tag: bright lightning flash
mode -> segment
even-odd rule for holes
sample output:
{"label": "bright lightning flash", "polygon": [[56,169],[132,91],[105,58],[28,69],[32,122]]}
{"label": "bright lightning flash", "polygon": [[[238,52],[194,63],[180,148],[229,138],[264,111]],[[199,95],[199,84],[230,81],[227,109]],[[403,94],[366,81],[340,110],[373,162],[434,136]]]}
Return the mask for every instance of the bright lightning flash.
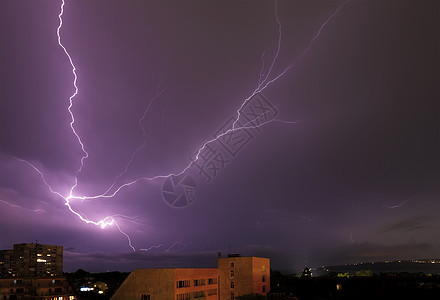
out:
{"label": "bright lightning flash", "polygon": [[[274,83],[283,76],[303,57],[307,54],[315,41],[320,35],[325,26],[336,16],[341,9],[348,1],[343,1],[331,15],[322,23],[317,32],[306,47],[299,56],[294,59],[292,63],[281,72],[275,76],[271,77],[273,69],[277,61],[281,46],[282,34],[281,27],[281,23],[278,16],[277,0],[275,0],[275,18],[278,25],[278,45],[274,56],[265,75],[264,74],[264,52],[262,56],[262,67],[259,75],[258,86],[242,103],[236,112],[237,118],[230,129],[203,143],[197,151],[194,159],[180,171],[163,175],[157,175],[153,177],[142,177],[130,182],[124,183],[118,186],[116,184],[119,179],[127,172],[136,155],[146,144],[146,131],[142,124],[142,122],[146,117],[152,105],[162,94],[164,90],[160,90],[160,84],[155,95],[150,102],[138,123],[143,135],[143,143],[135,149],[125,169],[116,177],[111,185],[104,193],[92,196],[80,196],[73,194],[78,184],[78,174],[83,170],[85,160],[90,156],[80,136],[75,128],[75,118],[72,108],[79,90],[77,83],[78,77],[76,71],[76,67],[70,54],[62,42],[61,31],[63,24],[63,19],[65,0],[61,0],[60,12],[58,16],[59,20],[59,24],[56,32],[58,40],[58,44],[62,49],[67,57],[71,67],[73,75],[73,82],[74,92],[69,98],[68,111],[70,115],[70,127],[83,153],[77,170],[74,174],[74,181],[69,190],[68,194],[64,195],[57,191],[55,191],[47,181],[43,173],[33,164],[25,160],[17,158],[20,161],[26,163],[36,171],[40,175],[43,182],[50,192],[63,199],[70,212],[77,216],[83,222],[104,228],[113,225],[127,238],[129,245],[134,251],[136,250],[128,234],[123,231],[115,218],[122,217],[119,215],[108,216],[99,221],[94,221],[90,220],[85,216],[73,209],[71,205],[71,200],[85,200],[114,197],[119,191],[140,181],[153,181],[183,174],[198,161],[201,153],[208,145],[216,141],[226,135],[239,130],[245,129],[258,128],[266,125],[270,123],[279,122],[287,124],[295,124],[300,121],[288,121],[277,119],[272,119],[253,126],[251,121],[242,126],[237,126],[241,116],[240,112],[249,100],[258,93],[262,92],[269,86]],[[167,252],[181,242],[177,242],[167,248],[161,244],[149,248],[139,249],[147,252],[153,249],[163,248]],[[257,121],[258,117],[252,121]],[[114,188],[113,192],[109,192]]]}

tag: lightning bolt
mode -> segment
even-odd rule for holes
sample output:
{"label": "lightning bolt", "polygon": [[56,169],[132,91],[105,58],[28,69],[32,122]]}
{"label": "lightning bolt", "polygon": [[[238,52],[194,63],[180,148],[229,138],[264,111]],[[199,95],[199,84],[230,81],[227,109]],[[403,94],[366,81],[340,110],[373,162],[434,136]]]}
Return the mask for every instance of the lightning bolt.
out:
{"label": "lightning bolt", "polygon": [[348,237],[349,238],[351,243],[353,244],[354,243],[353,232],[354,231],[350,231],[350,233]]}
{"label": "lightning bolt", "polygon": [[68,59],[71,66],[74,79],[73,80],[74,93],[69,97],[69,102],[68,111],[70,115],[71,120],[70,121],[70,125],[71,129],[77,140],[80,145],[83,155],[80,160],[80,165],[78,169],[75,174],[74,184],[72,186],[70,190],[70,196],[78,184],[78,180],[77,175],[83,170],[84,162],[89,156],[88,152],[85,149],[84,143],[82,141],[74,126],[75,120],[74,114],[73,114],[72,110],[74,99],[77,95],[79,91],[79,89],[77,85],[77,81],[78,77],[76,72],[76,68],[73,62],[72,58],[67,50],[61,41],[61,37],[60,32],[63,25],[63,19],[62,17],[64,13],[65,0],[61,0],[60,12],[58,16],[59,20],[59,24],[56,32],[58,40],[58,44],[63,50]]}
{"label": "lightning bolt", "polygon": [[[287,124],[295,124],[300,121],[287,121],[279,119],[272,119],[261,123],[257,125],[253,125],[249,122],[242,126],[237,126],[241,116],[240,112],[251,98],[258,93],[260,93],[283,76],[302,58],[306,55],[320,35],[322,31],[348,1],[343,1],[337,8],[321,25],[318,30],[302,53],[294,59],[292,63],[281,72],[270,80],[273,69],[277,62],[281,47],[282,35],[282,29],[278,14],[278,1],[275,0],[275,18],[278,25],[278,41],[276,50],[265,76],[264,74],[264,58],[265,54],[262,55],[262,66],[257,87],[242,103],[240,107],[236,110],[237,117],[232,126],[232,128],[203,143],[198,149],[194,159],[180,171],[163,175],[157,175],[153,177],[142,177],[127,183],[120,184],[111,194],[110,191],[115,187],[117,182],[128,170],[136,155],[146,144],[146,131],[142,124],[155,100],[161,96],[164,90],[161,90],[159,85],[155,97],[151,100],[138,124],[142,131],[143,141],[133,152],[125,168],[120,174],[116,176],[113,182],[110,186],[104,193],[93,196],[78,196],[73,194],[78,184],[78,174],[83,170],[85,160],[90,156],[80,136],[75,128],[75,117],[72,108],[79,90],[77,83],[78,77],[76,71],[76,67],[70,54],[62,42],[61,35],[61,31],[63,24],[63,19],[65,0],[61,0],[59,19],[59,24],[56,31],[59,45],[67,57],[71,67],[73,75],[73,82],[74,92],[69,98],[69,104],[67,109],[70,116],[70,127],[73,134],[77,140],[81,149],[82,153],[78,169],[74,172],[74,182],[69,191],[68,195],[63,195],[59,192],[54,190],[47,181],[43,173],[33,164],[25,160],[18,158],[18,160],[27,164],[39,174],[44,184],[51,193],[63,199],[70,212],[75,215],[83,222],[104,228],[108,226],[115,225],[120,232],[127,238],[129,245],[134,251],[136,250],[128,234],[124,232],[116,221],[117,215],[112,216],[108,216],[99,221],[94,221],[90,220],[84,215],[73,209],[71,205],[71,200],[80,200],[104,198],[112,198],[124,188],[142,181],[153,181],[183,174],[198,161],[201,153],[208,145],[218,140],[226,135],[242,129],[255,129],[276,122]],[[139,250],[148,251],[154,248],[165,247],[162,244]],[[177,242],[165,249],[167,251],[176,246]],[[251,121],[256,121],[258,117],[257,118]]]}
{"label": "lightning bolt", "polygon": [[147,106],[142,116],[138,121],[138,125],[142,132],[142,136],[143,140],[142,142],[133,152],[130,159],[127,164],[125,168],[121,173],[116,176],[114,180],[112,185],[102,194],[105,195],[115,186],[118,179],[128,172],[128,170],[133,162],[134,159],[137,153],[145,147],[147,143],[147,133],[145,127],[143,126],[143,122],[146,118],[147,115],[150,111],[151,107],[156,100],[162,95],[165,90],[166,89],[160,89],[161,83],[160,82],[158,86],[157,87],[155,96],[153,97]]}
{"label": "lightning bolt", "polygon": [[400,208],[401,207],[409,201],[407,200],[397,205],[390,206],[386,205],[384,206],[390,209]]}
{"label": "lightning bolt", "polygon": [[46,212],[42,209],[29,209],[16,204],[9,203],[8,201],[2,200],[0,198],[0,203],[4,203],[2,204],[12,207],[21,209],[26,210],[30,210],[34,212]]}
{"label": "lightning bolt", "polygon": [[202,248],[191,242],[184,243],[179,241],[176,241],[169,246],[167,247],[162,244],[154,245],[147,248],[140,248],[139,251],[149,252],[153,250],[154,249],[163,249],[163,253],[168,253],[172,251],[173,249],[173,252],[178,252],[183,251],[189,247],[190,246],[201,250]]}

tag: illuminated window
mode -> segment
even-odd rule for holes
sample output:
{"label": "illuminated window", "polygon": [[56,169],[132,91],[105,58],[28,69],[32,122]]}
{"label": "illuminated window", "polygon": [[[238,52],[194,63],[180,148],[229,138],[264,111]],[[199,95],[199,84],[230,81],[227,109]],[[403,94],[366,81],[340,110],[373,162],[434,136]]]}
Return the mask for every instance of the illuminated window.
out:
{"label": "illuminated window", "polygon": [[265,272],[266,270],[266,268],[263,264],[262,269],[262,271]]}
{"label": "illuminated window", "polygon": [[37,256],[41,256],[43,255],[39,253],[38,255],[37,253]]}

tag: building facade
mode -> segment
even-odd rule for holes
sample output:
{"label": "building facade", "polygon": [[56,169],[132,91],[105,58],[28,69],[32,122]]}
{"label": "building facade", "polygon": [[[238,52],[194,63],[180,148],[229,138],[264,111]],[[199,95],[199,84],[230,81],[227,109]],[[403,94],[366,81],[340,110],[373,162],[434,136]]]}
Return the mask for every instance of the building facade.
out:
{"label": "building facade", "polygon": [[13,269],[11,263],[11,258],[13,261],[13,254],[14,254],[13,250],[0,250],[0,277],[4,277],[13,276]]}
{"label": "building facade", "polygon": [[242,295],[255,294],[266,295],[270,289],[270,260],[266,258],[254,257],[241,257],[238,255],[230,255],[224,258],[218,257],[218,268],[180,269],[137,269],[130,274],[111,298],[111,300],[186,300],[192,299],[221,300],[233,300]]}
{"label": "building facade", "polygon": [[208,300],[218,299],[218,273],[216,268],[211,269],[137,269],[131,273],[114,294],[111,299],[130,300],[172,299],[181,300],[186,300],[200,298]]}
{"label": "building facade", "polygon": [[16,276],[25,277],[35,277],[58,276],[63,276],[63,247],[61,246],[40,244],[36,243],[23,243],[21,244],[15,244],[12,250],[0,250],[0,277],[12,277]]}
{"label": "building facade", "polygon": [[27,299],[38,300],[75,300],[75,297],[71,287],[67,282],[65,276],[53,276],[49,277],[18,277],[0,278],[0,300],[23,300]]}
{"label": "building facade", "polygon": [[219,291],[220,299],[230,299],[232,300],[239,296],[253,294],[267,295],[270,289],[270,261],[268,258],[254,257],[241,257],[238,255],[228,255],[228,257],[219,257],[218,260],[219,284]]}

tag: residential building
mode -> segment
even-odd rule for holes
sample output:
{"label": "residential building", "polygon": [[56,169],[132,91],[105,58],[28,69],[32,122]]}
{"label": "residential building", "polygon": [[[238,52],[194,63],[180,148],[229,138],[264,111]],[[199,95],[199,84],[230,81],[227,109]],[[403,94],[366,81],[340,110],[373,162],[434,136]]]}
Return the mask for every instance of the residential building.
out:
{"label": "residential building", "polygon": [[230,255],[227,257],[219,257],[218,260],[219,284],[219,299],[230,299],[232,300],[239,296],[253,294],[267,295],[270,289],[270,259],[258,257],[242,257],[239,255]]}
{"label": "residential building", "polygon": [[270,289],[270,260],[266,258],[254,257],[242,257],[238,255],[230,255],[224,258],[219,255],[218,260],[218,268],[198,268],[186,269],[182,268],[170,269],[137,269],[130,274],[111,298],[111,300],[185,300],[201,298],[208,300],[215,299],[225,300],[234,299],[239,296],[250,294],[255,294],[266,295]]}
{"label": "residential building", "polygon": [[20,244],[15,244],[12,250],[0,250],[0,277],[18,276],[23,277],[35,277],[58,276],[63,275],[63,247],[61,246],[40,244],[36,243],[24,243]]}
{"label": "residential building", "polygon": [[67,282],[65,276],[53,276],[49,277],[18,277],[0,278],[0,300],[23,300],[27,299],[38,300],[75,300],[76,298],[70,286]]}
{"label": "residential building", "polygon": [[3,277],[12,276],[13,272],[11,262],[11,258],[13,255],[13,250],[0,250],[0,277]]}
{"label": "residential building", "polygon": [[131,273],[114,294],[111,299],[130,300],[148,300],[159,299],[164,300],[168,299],[179,300],[185,300],[199,298],[210,300],[218,299],[218,272],[216,268],[208,269],[177,269],[137,269]]}

